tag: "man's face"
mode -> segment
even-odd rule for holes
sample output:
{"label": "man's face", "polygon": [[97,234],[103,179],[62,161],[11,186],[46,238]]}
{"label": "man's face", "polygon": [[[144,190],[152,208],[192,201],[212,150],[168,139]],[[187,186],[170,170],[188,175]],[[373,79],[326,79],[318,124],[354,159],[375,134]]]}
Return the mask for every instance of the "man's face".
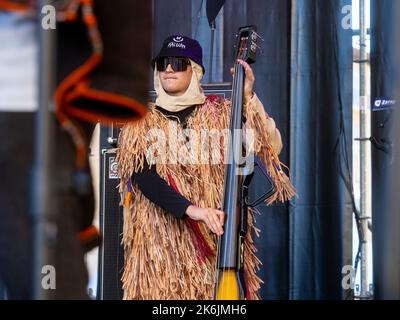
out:
{"label": "man's face", "polygon": [[174,96],[179,96],[184,94],[189,86],[191,81],[192,73],[192,68],[190,64],[187,67],[186,71],[182,71],[178,72],[173,70],[171,64],[168,64],[167,68],[163,71],[159,71],[160,79],[163,88],[169,95]]}

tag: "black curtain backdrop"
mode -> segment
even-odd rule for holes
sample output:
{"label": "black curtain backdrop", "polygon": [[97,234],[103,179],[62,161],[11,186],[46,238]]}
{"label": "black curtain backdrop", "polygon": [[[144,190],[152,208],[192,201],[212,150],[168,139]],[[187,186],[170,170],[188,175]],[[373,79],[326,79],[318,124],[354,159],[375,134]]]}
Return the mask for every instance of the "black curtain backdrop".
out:
{"label": "black curtain backdrop", "polygon": [[352,206],[341,175],[348,179],[352,164],[351,150],[352,136],[352,31],[343,24],[342,7],[351,4],[351,0],[323,1],[304,0],[293,2],[292,13],[291,84],[290,147],[290,162],[293,181],[298,190],[300,199],[293,200],[289,208],[290,215],[289,248],[290,278],[289,299],[336,299],[345,298],[341,285],[343,265],[352,265],[351,239]]}
{"label": "black curtain backdrop", "polygon": [[394,145],[393,155],[394,161],[394,173],[390,175],[389,186],[390,184],[389,203],[390,219],[386,234],[386,242],[388,242],[388,248],[386,248],[387,255],[385,263],[386,268],[385,273],[385,289],[383,298],[400,300],[400,236],[400,202],[398,198],[398,190],[400,190],[400,125],[400,111],[399,107],[400,95],[400,2],[396,0],[396,6],[394,10],[396,18],[394,23],[396,50],[396,59],[394,67],[396,73],[395,78],[395,86],[393,94],[397,102],[395,109],[395,118],[394,120],[395,126],[392,138]]}
{"label": "black curtain backdrop", "polygon": [[395,120],[395,109],[398,114],[400,95],[400,83],[399,79],[400,51],[399,47],[400,39],[400,1],[384,0],[372,0],[371,39],[371,87],[372,105],[376,99],[398,100],[392,108],[374,111],[371,118],[371,127],[372,135],[387,151],[372,147],[372,184],[373,258],[373,270],[374,294],[376,299],[400,299],[400,272],[399,266],[400,260],[399,217],[400,213],[398,197],[400,164],[399,151],[399,114]]}

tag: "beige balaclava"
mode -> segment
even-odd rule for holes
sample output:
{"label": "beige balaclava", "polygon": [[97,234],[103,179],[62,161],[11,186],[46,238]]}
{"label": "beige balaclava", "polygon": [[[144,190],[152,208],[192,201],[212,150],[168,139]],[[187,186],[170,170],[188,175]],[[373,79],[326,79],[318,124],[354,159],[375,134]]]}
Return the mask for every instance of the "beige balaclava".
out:
{"label": "beige balaclava", "polygon": [[191,106],[196,105],[203,104],[206,98],[201,87],[200,82],[203,76],[202,67],[190,59],[192,70],[192,77],[189,86],[184,94],[180,96],[172,96],[165,92],[163,88],[160,79],[159,72],[156,67],[154,70],[154,87],[157,94],[156,105],[162,108],[171,112],[177,112],[185,109]]}

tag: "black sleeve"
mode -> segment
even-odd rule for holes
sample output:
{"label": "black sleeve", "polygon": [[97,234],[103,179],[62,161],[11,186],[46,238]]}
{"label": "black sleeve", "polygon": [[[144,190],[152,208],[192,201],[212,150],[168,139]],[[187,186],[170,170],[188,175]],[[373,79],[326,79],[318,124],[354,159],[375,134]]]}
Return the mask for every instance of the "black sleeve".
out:
{"label": "black sleeve", "polygon": [[142,172],[134,173],[133,177],[143,195],[151,201],[165,210],[179,218],[184,218],[186,210],[192,203],[187,199],[176,191],[163,179],[157,173],[154,166],[150,168],[148,164],[145,164]]}

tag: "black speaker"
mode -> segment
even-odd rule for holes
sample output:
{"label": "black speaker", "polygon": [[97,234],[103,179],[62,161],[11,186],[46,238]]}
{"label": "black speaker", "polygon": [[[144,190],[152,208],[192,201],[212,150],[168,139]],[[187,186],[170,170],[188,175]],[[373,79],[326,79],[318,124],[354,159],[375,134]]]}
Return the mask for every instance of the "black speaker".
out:
{"label": "black speaker", "polygon": [[123,208],[119,206],[119,193],[117,188],[119,181],[118,177],[115,147],[119,128],[100,126],[100,199],[99,213],[100,219],[100,231],[103,240],[99,250],[97,298],[107,300],[117,300],[122,299],[123,295],[121,279],[123,271],[124,258],[123,253],[123,247],[121,246],[123,225]]}

